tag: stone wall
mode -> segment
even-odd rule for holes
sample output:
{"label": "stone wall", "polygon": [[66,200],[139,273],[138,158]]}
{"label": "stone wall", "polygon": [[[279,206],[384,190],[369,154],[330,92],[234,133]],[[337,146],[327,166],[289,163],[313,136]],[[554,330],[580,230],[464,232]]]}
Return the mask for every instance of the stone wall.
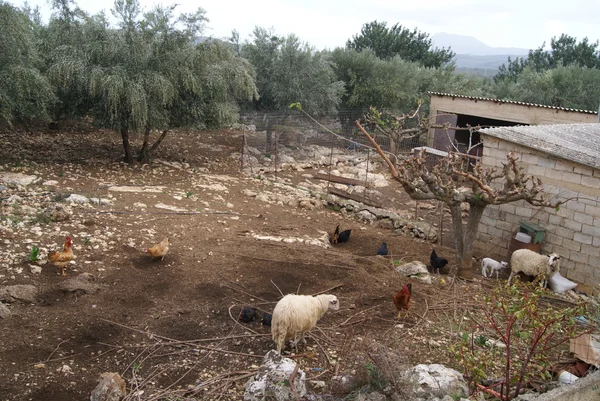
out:
{"label": "stone wall", "polygon": [[546,192],[553,198],[562,199],[578,198],[569,201],[558,209],[534,207],[522,201],[486,208],[479,227],[478,239],[475,246],[477,250],[490,256],[505,260],[510,239],[519,228],[519,221],[531,221],[545,228],[546,234],[542,249],[543,253],[557,252],[561,257],[561,274],[572,280],[584,285],[582,289],[591,290],[597,286],[596,293],[600,287],[600,169],[595,169],[559,158],[525,147],[482,134],[483,148],[482,162],[484,166],[500,168],[508,152],[513,152],[521,159],[525,172],[541,178]]}

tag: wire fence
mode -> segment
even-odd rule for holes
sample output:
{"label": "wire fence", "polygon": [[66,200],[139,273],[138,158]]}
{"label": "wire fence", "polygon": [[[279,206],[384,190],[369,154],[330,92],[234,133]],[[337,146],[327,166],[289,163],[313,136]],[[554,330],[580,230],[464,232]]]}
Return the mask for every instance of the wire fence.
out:
{"label": "wire fence", "polygon": [[[245,142],[241,147],[247,155],[270,158],[275,162],[276,166],[289,160],[288,155],[299,154],[308,158],[319,153],[314,151],[315,147],[327,148],[333,151],[344,151],[363,152],[373,148],[371,144],[355,125],[355,121],[361,117],[360,110],[343,110],[334,115],[312,117],[300,112],[294,112],[248,113],[241,116],[240,123],[245,133]],[[396,155],[409,155],[413,148],[426,145],[426,139],[424,135],[396,141],[383,133],[373,130],[369,131],[383,151]],[[245,158],[242,157],[242,166]]]}

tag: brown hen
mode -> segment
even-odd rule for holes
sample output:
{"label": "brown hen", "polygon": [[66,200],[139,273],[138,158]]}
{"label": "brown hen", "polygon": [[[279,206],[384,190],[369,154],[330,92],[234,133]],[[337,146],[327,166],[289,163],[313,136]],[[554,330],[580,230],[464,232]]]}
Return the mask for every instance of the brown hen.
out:
{"label": "brown hen", "polygon": [[411,306],[412,287],[411,283],[404,285],[400,291],[393,295],[393,301],[395,305],[399,312],[397,318],[401,317],[402,310],[406,310],[406,316],[408,316],[410,306]]}
{"label": "brown hen", "polygon": [[73,259],[72,241],[71,237],[67,236],[63,247],[63,251],[59,252],[53,251],[49,252],[48,257],[51,262],[56,266],[61,268],[61,274],[66,277],[66,268],[71,260]]}
{"label": "brown hen", "polygon": [[164,238],[161,242],[157,244],[150,248],[145,248],[145,252],[150,254],[153,258],[159,258],[164,259],[165,255],[168,253],[169,249],[169,240],[168,238]]}

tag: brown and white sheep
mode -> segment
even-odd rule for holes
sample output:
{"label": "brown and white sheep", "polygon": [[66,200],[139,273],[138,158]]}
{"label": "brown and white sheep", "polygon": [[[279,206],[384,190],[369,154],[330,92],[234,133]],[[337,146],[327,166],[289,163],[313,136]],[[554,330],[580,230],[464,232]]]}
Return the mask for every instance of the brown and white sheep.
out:
{"label": "brown and white sheep", "polygon": [[542,287],[545,287],[550,274],[560,270],[560,256],[555,253],[548,255],[542,255],[527,249],[521,249],[513,252],[511,259],[511,273],[508,279],[508,284],[510,284],[512,277],[520,272],[522,272],[527,275],[540,277]]}
{"label": "brown and white sheep", "polygon": [[325,294],[314,296],[288,294],[281,299],[276,305],[273,312],[271,326],[272,339],[276,343],[278,352],[281,353],[286,340],[294,338],[294,347],[298,342],[298,335],[300,335],[303,342],[306,343],[305,334],[315,327],[318,320],[329,310],[335,311],[339,310],[339,301],[335,295]]}

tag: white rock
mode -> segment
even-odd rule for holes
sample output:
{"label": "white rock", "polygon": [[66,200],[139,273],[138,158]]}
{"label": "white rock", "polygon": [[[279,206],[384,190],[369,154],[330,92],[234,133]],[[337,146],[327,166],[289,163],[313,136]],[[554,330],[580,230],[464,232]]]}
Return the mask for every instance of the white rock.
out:
{"label": "white rock", "polygon": [[58,181],[54,180],[47,180],[42,183],[42,185],[47,186],[54,186],[58,185]]}
{"label": "white rock", "polygon": [[5,319],[11,316],[12,314],[12,312],[10,310],[4,303],[0,302],[0,319]]}
{"label": "white rock", "polygon": [[228,190],[228,188],[222,184],[218,183],[214,184],[206,185],[198,185],[199,187],[211,190],[220,191],[224,191]]}
{"label": "white rock", "polygon": [[422,282],[427,284],[431,284],[431,277],[427,269],[426,265],[419,261],[414,261],[395,267],[394,269],[397,273],[402,275],[405,277],[409,277],[414,278]]}
{"label": "white rock", "polygon": [[82,204],[88,203],[89,201],[90,200],[86,197],[82,195],[75,194],[71,194],[70,196],[65,199],[65,201],[73,203]]}
{"label": "white rock", "polygon": [[174,206],[161,203],[154,204],[156,208],[169,210],[179,212],[187,212],[187,209]]}
{"label": "white rock", "polygon": [[147,207],[147,205],[143,203],[139,202],[136,202],[132,205],[136,208],[140,208],[142,209]]}
{"label": "white rock", "polygon": [[302,370],[298,369],[294,378],[295,398],[292,393],[289,384],[289,380],[297,364],[291,359],[282,357],[276,350],[271,350],[265,356],[263,362],[256,376],[247,382],[243,400],[246,401],[263,401],[267,399],[278,401],[285,401],[297,399],[304,397],[307,393],[306,386],[306,375]]}
{"label": "white rock", "polygon": [[420,397],[443,397],[451,393],[454,396],[462,396],[466,397],[468,394],[468,389],[465,381],[461,373],[453,369],[448,368],[440,364],[430,364],[432,365],[419,364],[408,370],[405,375],[412,383],[415,394]]}
{"label": "white rock", "polygon": [[29,265],[31,273],[34,274],[40,274],[42,272],[42,268],[41,266],[33,265]]}
{"label": "white rock", "polygon": [[109,205],[111,204],[111,200],[110,199],[102,198],[91,198],[89,199],[91,203],[101,205]]}
{"label": "white rock", "polygon": [[362,210],[358,212],[357,211],[356,215],[359,219],[370,222],[374,221],[378,218],[375,215],[370,212],[366,210]]}
{"label": "white rock", "polygon": [[27,175],[20,173],[5,172],[0,174],[0,181],[4,182],[7,185],[15,185],[26,186],[37,182],[41,180],[40,178],[34,175]]}
{"label": "white rock", "polygon": [[165,190],[166,186],[143,186],[145,187],[139,186],[112,186],[107,189],[113,192],[131,192],[136,193],[140,192],[147,193],[161,193]]}
{"label": "white rock", "polygon": [[249,189],[244,189],[240,192],[243,194],[247,196],[249,196],[254,197],[258,195],[258,192],[253,191]]}

